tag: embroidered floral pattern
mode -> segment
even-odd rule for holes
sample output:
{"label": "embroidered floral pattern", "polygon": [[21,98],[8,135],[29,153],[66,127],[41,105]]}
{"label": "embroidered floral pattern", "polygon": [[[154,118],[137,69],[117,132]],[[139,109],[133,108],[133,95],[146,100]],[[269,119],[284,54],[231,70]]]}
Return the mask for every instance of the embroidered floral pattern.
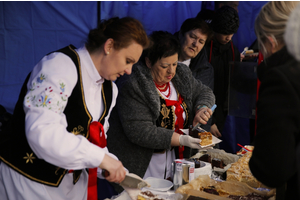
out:
{"label": "embroidered floral pattern", "polygon": [[63,93],[65,90],[65,84],[64,83],[60,83],[60,88]]}
{"label": "embroidered floral pattern", "polygon": [[75,135],[80,135],[78,134],[85,135],[81,133],[84,129],[80,124],[77,129],[77,127],[75,127],[73,128],[72,133]]}
{"label": "embroidered floral pattern", "polygon": [[43,74],[41,74],[38,78],[37,76],[37,81],[38,83],[42,83],[45,79],[45,75]]}
{"label": "embroidered floral pattern", "polygon": [[68,96],[63,92],[65,92],[66,84],[62,81],[57,81],[57,85],[53,84],[52,81],[48,81],[47,76],[46,74],[41,73],[39,76],[32,81],[31,86],[29,93],[25,96],[25,104],[28,108],[33,107],[40,107],[48,109],[60,114],[65,110],[66,104]]}
{"label": "embroidered floral pattern", "polygon": [[38,100],[43,103],[40,105],[44,107],[51,103],[51,99],[50,97],[49,99],[47,95],[43,96],[40,96],[42,97]]}
{"label": "embroidered floral pattern", "polygon": [[29,156],[29,153],[26,153],[27,156],[26,156],[22,158],[26,159],[26,165],[28,162],[33,163],[33,159],[34,159],[36,158],[32,155],[34,154],[32,152]]}
{"label": "embroidered floral pattern", "polygon": [[169,110],[165,104],[163,104],[162,107],[161,111],[160,111],[163,116],[163,119],[168,118],[169,118],[170,108]]}
{"label": "embroidered floral pattern", "polygon": [[170,111],[165,104],[162,104],[162,108],[161,111],[160,111],[163,117],[162,121],[161,122],[161,127],[166,128],[167,128],[167,127],[170,123],[169,115]]}
{"label": "embroidered floral pattern", "polygon": [[60,84],[59,82],[61,93],[60,91],[61,99],[62,101],[66,101],[67,99],[67,95],[65,95],[63,94],[65,90],[65,84],[61,82]]}
{"label": "embroidered floral pattern", "polygon": [[30,91],[34,91],[36,83],[34,82],[33,81],[32,88],[31,86]]}

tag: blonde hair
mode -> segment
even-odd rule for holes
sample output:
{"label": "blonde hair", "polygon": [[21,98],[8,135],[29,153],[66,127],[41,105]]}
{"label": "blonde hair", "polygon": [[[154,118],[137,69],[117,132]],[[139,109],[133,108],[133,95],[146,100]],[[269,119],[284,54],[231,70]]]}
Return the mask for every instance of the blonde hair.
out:
{"label": "blonde hair", "polygon": [[267,53],[266,49],[264,45],[264,41],[265,43],[267,39],[267,37],[270,37],[275,41],[276,45],[284,44],[284,39],[283,39],[286,26],[286,24],[288,20],[290,14],[300,1],[271,1],[267,3],[261,8],[261,9],[255,21],[255,30],[259,46],[264,56]]}
{"label": "blonde hair", "polygon": [[287,23],[285,32],[284,37],[285,43],[288,50],[291,55],[294,56],[295,59],[300,62],[300,39],[299,41],[300,35],[300,25],[299,21],[300,17],[300,4],[298,4],[291,14]]}

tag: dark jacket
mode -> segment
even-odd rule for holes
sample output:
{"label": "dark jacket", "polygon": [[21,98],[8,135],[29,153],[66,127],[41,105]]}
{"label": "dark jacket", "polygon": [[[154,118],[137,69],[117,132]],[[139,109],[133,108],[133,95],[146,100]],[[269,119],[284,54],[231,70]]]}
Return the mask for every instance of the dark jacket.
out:
{"label": "dark jacket", "polygon": [[[190,63],[189,67],[192,72],[193,76],[199,81],[200,81],[205,85],[209,87],[213,90],[214,88],[214,70],[212,66],[208,61],[206,49],[204,47],[198,54],[195,58],[191,59],[191,63]],[[206,125],[201,125],[202,128],[207,131],[210,131],[212,123],[212,116],[207,123]],[[199,150],[195,149],[192,154],[196,154],[198,151]]]}
{"label": "dark jacket", "polygon": [[[228,93],[229,75],[230,61],[240,61],[240,52],[234,44],[230,42],[224,45],[220,44],[214,37],[211,41],[206,43],[205,47],[208,55],[208,59],[213,67],[214,69],[214,95],[215,93],[217,107],[215,111],[214,111],[212,124],[216,124],[219,130],[222,131],[228,111]],[[212,46],[211,48],[211,44],[213,44]]]}
{"label": "dark jacket", "polygon": [[196,79],[209,87],[213,90],[214,88],[214,70],[212,66],[208,61],[207,53],[205,48],[203,48],[198,54],[195,58],[191,59],[191,63],[190,63],[189,67],[191,70],[193,75]]}
{"label": "dark jacket", "polygon": [[[156,122],[160,114],[161,102],[149,69],[143,64],[139,63],[133,66],[132,75],[126,76],[128,79],[124,81],[121,80],[117,82],[119,92],[116,105],[111,114],[109,122],[110,126],[108,133],[107,146],[110,152],[117,156],[124,166],[132,173],[136,174],[142,178],[145,174],[153,153],[155,149],[171,149],[171,140],[174,130],[163,128],[156,126]],[[208,87],[197,81],[192,75],[191,71],[184,64],[178,64],[175,75],[172,82],[178,92],[183,98],[190,112],[188,114],[189,124],[192,124],[197,106],[202,105],[213,106],[215,99],[212,90]]]}
{"label": "dark jacket", "polygon": [[252,157],[249,162],[249,166],[252,173],[258,180],[267,186],[277,188],[276,200],[283,199],[291,200],[300,198],[296,195],[299,190],[299,185],[297,180],[296,153],[296,147],[300,139],[300,65],[287,51],[285,46],[282,49],[272,55],[259,65],[257,69],[258,77],[261,82],[259,90],[259,98],[257,104],[257,133],[254,140],[254,149]]}

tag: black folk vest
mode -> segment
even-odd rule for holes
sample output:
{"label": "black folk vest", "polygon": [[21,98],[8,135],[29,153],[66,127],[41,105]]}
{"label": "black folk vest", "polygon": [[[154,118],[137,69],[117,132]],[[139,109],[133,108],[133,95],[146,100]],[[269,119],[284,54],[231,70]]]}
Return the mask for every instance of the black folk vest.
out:
{"label": "black folk vest", "polygon": [[[51,164],[42,159],[39,159],[31,149],[27,141],[25,133],[25,114],[23,108],[23,101],[28,89],[26,86],[30,76],[29,73],[22,87],[13,115],[12,119],[7,127],[0,135],[0,159],[10,167],[31,180],[50,186],[58,187],[64,176],[69,171],[67,170]],[[81,135],[87,138],[89,137],[89,125],[93,119],[86,106],[83,88],[80,60],[78,55],[73,45],[70,45],[57,51],[65,54],[71,58],[77,68],[78,80],[69,98],[64,111],[67,121],[67,131],[76,135]],[[112,100],[112,82],[106,80],[102,85],[102,94],[104,105],[104,110],[99,120],[100,124],[104,124],[104,120],[108,113]],[[73,175],[73,183],[75,184],[79,179],[82,170],[74,170]]]}
{"label": "black folk vest", "polygon": [[[163,98],[161,94],[158,91],[160,98],[160,103],[161,107],[160,110],[160,114],[156,122],[157,127],[160,127],[173,130],[175,129],[175,125],[176,119],[175,111],[173,107],[174,106],[166,106],[165,98]],[[184,111],[186,114],[186,118],[183,125],[183,129],[189,128],[188,127],[188,121],[189,111],[187,106],[185,102],[183,101],[181,105],[182,106]],[[156,149],[155,148],[154,153],[165,153],[166,150],[164,149]],[[178,148],[174,148],[176,149],[176,156],[178,153]],[[179,96],[178,94],[178,98],[179,100]]]}

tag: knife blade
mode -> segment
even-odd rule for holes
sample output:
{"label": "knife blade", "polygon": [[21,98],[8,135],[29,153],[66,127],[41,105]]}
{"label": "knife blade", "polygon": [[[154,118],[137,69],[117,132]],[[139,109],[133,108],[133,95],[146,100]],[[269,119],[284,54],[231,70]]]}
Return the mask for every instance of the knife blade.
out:
{"label": "knife blade", "polygon": [[133,176],[132,177],[130,173],[126,175],[124,180],[119,184],[125,186],[132,188],[136,188],[140,189],[144,187],[148,186],[148,185],[144,180],[137,178]]}
{"label": "knife blade", "polygon": [[[139,179],[137,175],[130,173],[129,173],[125,175],[125,179],[119,184],[130,188],[135,188],[140,189],[144,187],[148,186],[148,183],[143,180],[144,179]],[[103,169],[102,168],[102,173],[103,177],[105,177],[109,176],[109,172],[107,170]]]}
{"label": "knife blade", "polygon": [[[200,122],[196,124],[192,129],[192,131],[197,130],[195,129],[200,129],[200,132],[208,132],[199,126],[202,124]],[[214,111],[217,106],[215,103],[211,108],[212,112]]]}

